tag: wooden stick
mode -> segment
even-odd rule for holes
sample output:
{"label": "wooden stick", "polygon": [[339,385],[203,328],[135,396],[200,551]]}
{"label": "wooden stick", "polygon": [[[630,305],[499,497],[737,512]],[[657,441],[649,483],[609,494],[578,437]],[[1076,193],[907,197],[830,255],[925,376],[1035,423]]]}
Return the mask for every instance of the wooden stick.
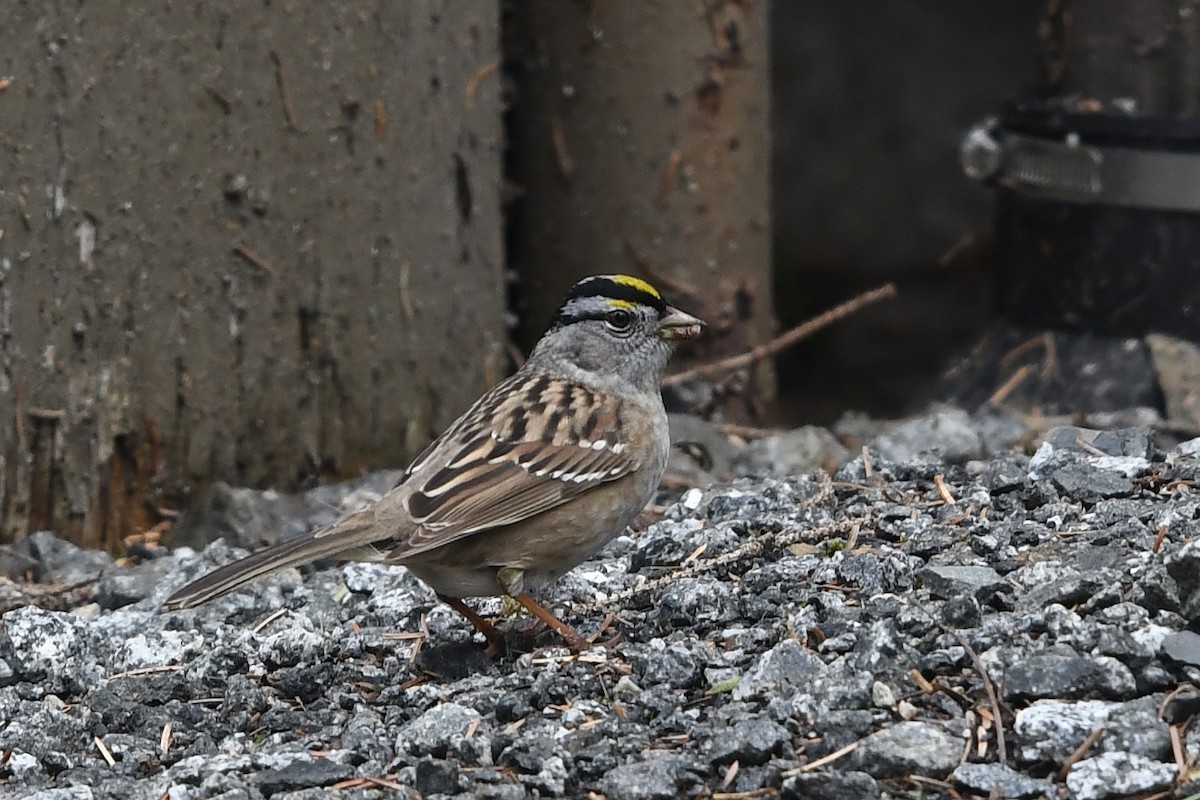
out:
{"label": "wooden stick", "polygon": [[272,265],[268,260],[254,252],[243,242],[238,241],[233,247],[233,252],[241,257],[250,264],[265,274],[274,276],[275,271]]}
{"label": "wooden stick", "polygon": [[572,178],[574,169],[574,161],[568,149],[564,127],[560,116],[556,114],[551,119],[551,131],[552,141],[555,152],[560,173],[563,179],[568,181]]}
{"label": "wooden stick", "polygon": [[987,402],[990,405],[999,405],[1026,379],[1031,371],[1030,365],[1026,364],[1020,366],[989,398]]}
{"label": "wooden stick", "polygon": [[484,65],[471,76],[466,85],[464,108],[468,111],[472,110],[475,106],[475,102],[480,83],[485,78],[497,70],[499,66],[499,61],[493,61]]}
{"label": "wooden stick", "polygon": [[749,366],[781,351],[810,336],[816,332],[870,304],[895,296],[897,292],[895,284],[890,282],[882,286],[859,295],[826,311],[777,337],[767,344],[756,347],[750,351],[707,364],[701,365],[666,377],[663,381],[663,386],[674,386],[699,377],[709,377]]}
{"label": "wooden stick", "polygon": [[275,75],[286,122],[291,130],[298,130],[298,126],[292,103],[290,92],[285,71],[278,53],[272,50],[269,54],[275,69]]}
{"label": "wooden stick", "polygon": [[1058,781],[1064,781],[1072,766],[1082,759],[1090,748],[1094,745],[1107,728],[1107,724],[1101,724],[1092,730],[1091,732],[1083,741],[1069,756],[1062,765],[1057,775]]}

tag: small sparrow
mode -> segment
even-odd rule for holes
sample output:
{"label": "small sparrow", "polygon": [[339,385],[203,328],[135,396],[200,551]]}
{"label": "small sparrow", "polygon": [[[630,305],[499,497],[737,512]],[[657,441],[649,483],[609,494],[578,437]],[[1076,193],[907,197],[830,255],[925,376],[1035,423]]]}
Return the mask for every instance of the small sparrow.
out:
{"label": "small sparrow", "polygon": [[326,557],[403,564],[485,635],[490,655],[502,651],[504,634],[463,602],[462,597],[508,595],[560,634],[570,649],[584,650],[589,642],[530,596],[595,554],[624,530],[654,495],[666,466],[670,441],[659,384],[677,342],[698,337],[705,323],[670,305],[650,283],[624,274],[584,278],[568,292],[550,327],[519,371],[484,394],[411,464],[399,482],[370,507],[348,514],[328,527],[277,544],[219,568],[174,592],[163,605],[170,610],[190,608],[240,587],[272,571]]}

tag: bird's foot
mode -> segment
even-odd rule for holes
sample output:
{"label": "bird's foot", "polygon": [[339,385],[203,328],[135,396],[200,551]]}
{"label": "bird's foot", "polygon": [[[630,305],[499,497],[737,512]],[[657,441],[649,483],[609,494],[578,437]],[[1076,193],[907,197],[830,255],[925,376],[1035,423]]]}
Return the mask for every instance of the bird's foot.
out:
{"label": "bird's foot", "polygon": [[505,633],[473,610],[461,599],[438,594],[438,598],[467,618],[476,629],[483,634],[488,644],[484,652],[485,656],[492,658],[507,652]]}
{"label": "bird's foot", "polygon": [[583,652],[591,647],[591,642],[555,616],[552,612],[536,601],[525,592],[512,597],[516,601],[528,610],[536,617],[561,636],[565,645],[574,652]]}

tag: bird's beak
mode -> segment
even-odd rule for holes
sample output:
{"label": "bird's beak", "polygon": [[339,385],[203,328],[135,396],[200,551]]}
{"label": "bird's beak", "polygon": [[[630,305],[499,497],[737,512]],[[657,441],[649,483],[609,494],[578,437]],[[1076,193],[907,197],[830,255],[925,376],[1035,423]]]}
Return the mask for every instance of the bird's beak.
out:
{"label": "bird's beak", "polygon": [[698,318],[673,307],[668,306],[664,315],[660,321],[658,331],[660,337],[667,340],[686,340],[698,337],[706,323]]}

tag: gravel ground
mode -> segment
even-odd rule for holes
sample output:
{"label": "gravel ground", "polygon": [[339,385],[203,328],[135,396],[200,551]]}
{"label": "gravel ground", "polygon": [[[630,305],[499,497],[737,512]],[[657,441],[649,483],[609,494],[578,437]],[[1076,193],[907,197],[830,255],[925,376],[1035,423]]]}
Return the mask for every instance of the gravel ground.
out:
{"label": "gravel ground", "polygon": [[[1200,612],[1200,546],[1191,541],[1199,508],[1200,440],[1177,442],[1151,429],[1146,413],[1091,421],[1114,429],[1056,427],[1039,434],[1019,419],[942,408],[896,425],[849,419],[830,432],[810,429],[739,446],[686,419],[703,453],[673,468],[674,499],[648,524],[561,580],[548,599],[561,616],[583,632],[602,630],[596,649],[574,656],[526,619],[509,616],[513,652],[489,662],[469,625],[402,569],[362,564],[283,573],[194,611],[164,615],[158,605],[173,588],[279,532],[319,523],[389,483],[392,474],[295,498],[221,488],[177,526],[182,537],[218,531],[227,538],[198,552],[185,547],[128,567],[39,533],[0,555],[9,570],[61,588],[36,605],[16,605],[32,587],[0,578],[0,711],[0,798],[225,800],[343,798],[753,798],[997,797],[1094,799],[1150,795],[1185,797],[1200,790],[1186,768],[1200,748],[1192,718],[1200,708],[1200,638],[1187,623]],[[512,614],[498,599],[475,602],[488,615]],[[831,475],[813,467],[840,461]]]}

